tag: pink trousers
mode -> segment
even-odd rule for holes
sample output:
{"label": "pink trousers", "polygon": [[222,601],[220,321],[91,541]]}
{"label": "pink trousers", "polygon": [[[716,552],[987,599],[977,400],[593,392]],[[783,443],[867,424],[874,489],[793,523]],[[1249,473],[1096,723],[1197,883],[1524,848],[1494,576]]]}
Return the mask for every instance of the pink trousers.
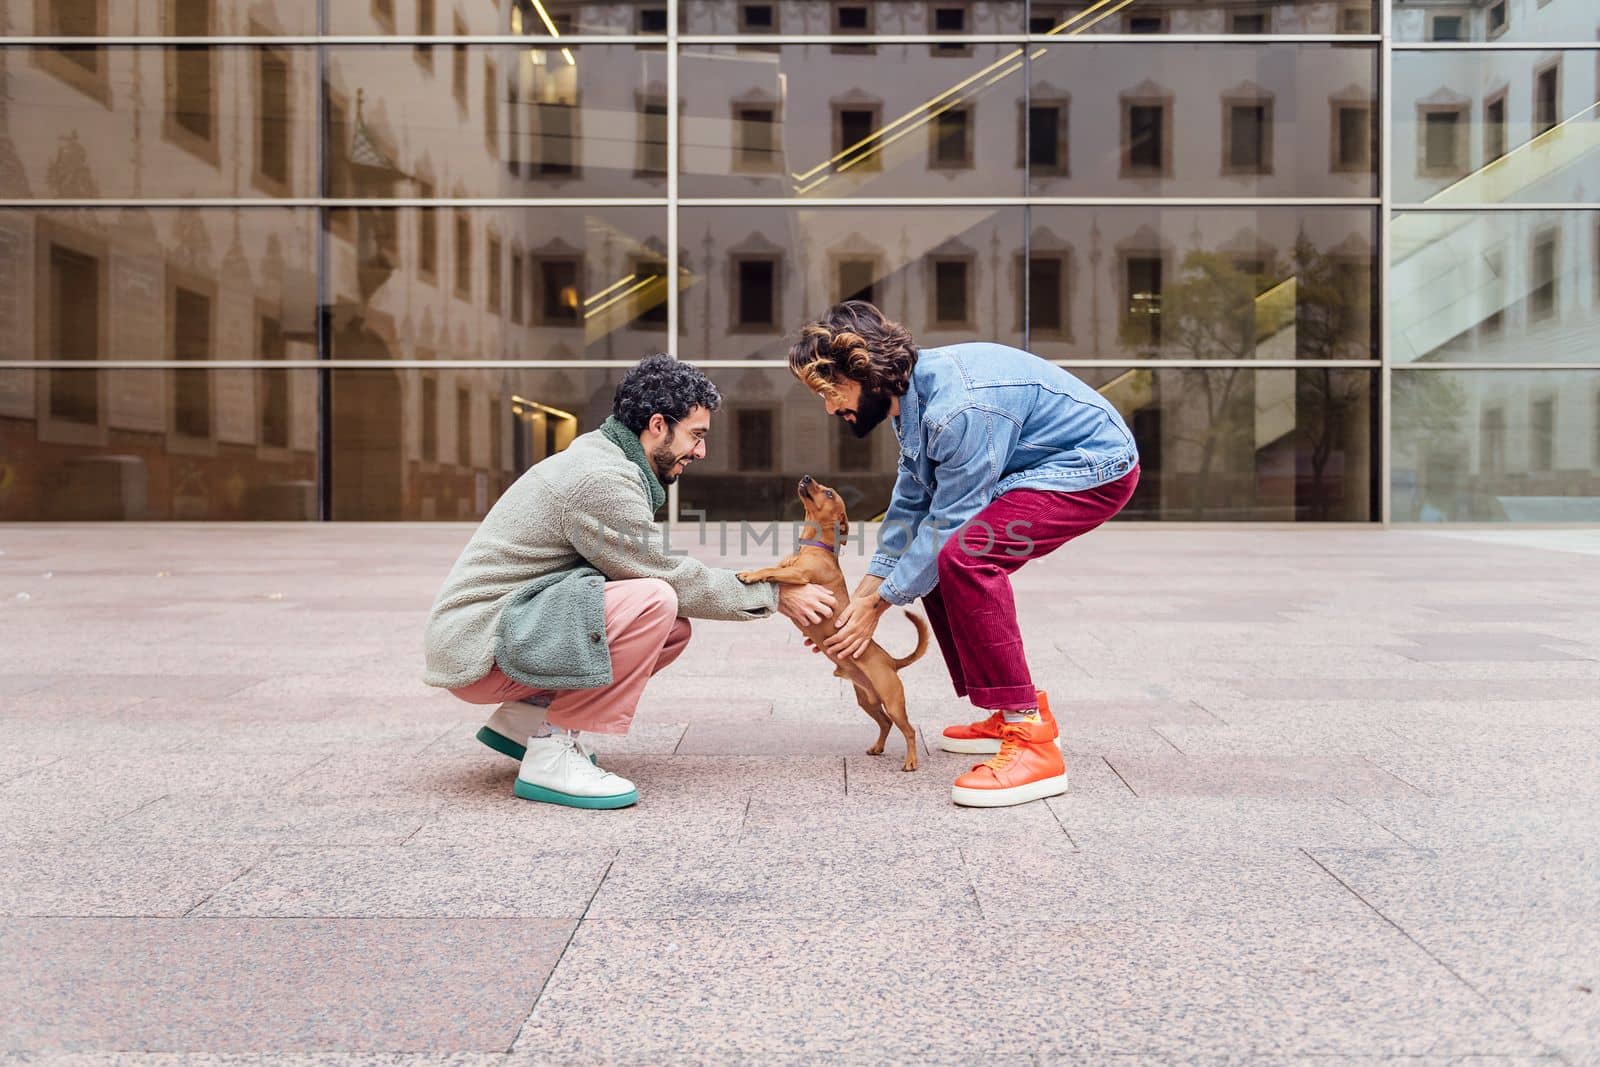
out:
{"label": "pink trousers", "polygon": [[[661,579],[646,578],[606,582],[604,589],[604,618],[612,665],[613,683],[601,688],[549,692],[548,724],[563,729],[608,734],[626,734],[649,677],[672,663],[684,650],[692,633],[689,619],[677,617],[678,598],[670,585]],[[468,703],[488,705],[524,699],[542,692],[511,679],[497,665],[483,679],[450,692]]]}

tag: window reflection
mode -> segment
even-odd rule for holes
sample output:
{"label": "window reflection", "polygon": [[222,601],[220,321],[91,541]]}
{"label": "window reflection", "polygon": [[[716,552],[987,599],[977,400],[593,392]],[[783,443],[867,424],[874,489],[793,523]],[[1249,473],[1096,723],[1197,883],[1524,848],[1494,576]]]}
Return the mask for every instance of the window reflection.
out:
{"label": "window reflection", "polygon": [[1472,53],[1397,53],[1395,57],[1394,129],[1395,197],[1398,202],[1438,204],[1520,202],[1575,203],[1593,200],[1590,178],[1600,157],[1595,131],[1600,128],[1600,69],[1589,54],[1498,50]]}
{"label": "window reflection", "polygon": [[787,352],[787,337],[800,322],[840,299],[870,300],[907,325],[921,344],[931,345],[983,338],[1021,346],[1023,322],[1019,318],[1023,211],[1019,208],[685,208],[680,211],[680,237],[684,241],[679,350],[689,359],[783,359]]}
{"label": "window reflection", "polygon": [[1600,371],[1545,372],[1412,370],[1395,372],[1392,489],[1394,514],[1397,521],[1443,522],[1447,521],[1600,522]]}
{"label": "window reflection", "polygon": [[[318,517],[316,487],[317,386],[315,372],[282,370],[93,370],[62,366],[43,370],[0,370],[0,521],[231,520],[311,521]],[[173,294],[181,352],[196,352],[207,346],[216,311],[207,294],[178,287]],[[267,345],[279,346],[271,319],[258,324]],[[93,327],[78,326],[72,341],[93,344]]]}
{"label": "window reflection", "polygon": [[1600,361],[1600,211],[1512,212],[1489,214],[1400,214],[1392,221],[1391,318],[1390,351],[1393,362],[1506,363],[1571,363]]}

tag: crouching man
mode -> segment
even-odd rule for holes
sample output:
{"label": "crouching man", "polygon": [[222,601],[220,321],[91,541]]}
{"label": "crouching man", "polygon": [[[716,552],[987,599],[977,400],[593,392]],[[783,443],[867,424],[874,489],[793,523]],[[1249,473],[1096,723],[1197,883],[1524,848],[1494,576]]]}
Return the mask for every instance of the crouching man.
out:
{"label": "crouching man", "polygon": [[473,704],[498,705],[477,737],[492,750],[522,761],[514,792],[525,799],[585,808],[624,808],[639,799],[633,782],[601,768],[579,733],[626,734],[648,679],[680,656],[690,638],[690,618],[737,621],[764,618],[777,611],[798,622],[812,624],[832,614],[834,597],[820,586],[744,585],[731,570],[710,567],[686,555],[669,554],[656,518],[669,486],[695,461],[705,456],[712,415],[720,405],[720,392],[700,371],[667,355],[653,355],[633,367],[616,390],[611,418],[524,473],[490,510],[455,563],[434,603],[425,632],[426,682]]}

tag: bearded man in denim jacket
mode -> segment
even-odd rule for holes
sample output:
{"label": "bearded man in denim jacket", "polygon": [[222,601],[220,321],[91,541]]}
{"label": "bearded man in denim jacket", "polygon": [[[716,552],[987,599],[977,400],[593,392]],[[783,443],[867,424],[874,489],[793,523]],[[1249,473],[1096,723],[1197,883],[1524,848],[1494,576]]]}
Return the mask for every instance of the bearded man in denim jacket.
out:
{"label": "bearded man in denim jacket", "polygon": [[1013,805],[1061,793],[1068,788],[1057,728],[1044,692],[1035,688],[1024,653],[1009,576],[1016,569],[1102,524],[1126,506],[1139,481],[1138,451],[1124,419],[1102,395],[1064,370],[1021,350],[984,342],[918,350],[907,330],[864,301],[848,301],[803,328],[788,357],[792,372],[861,438],[890,418],[901,450],[898,473],[877,551],[823,650],[837,658],[860,655],[886,609],[922,598],[957,693],[992,714],[979,721],[945,730],[940,744],[946,751],[994,755],[954,781],[954,803],[990,807]]}

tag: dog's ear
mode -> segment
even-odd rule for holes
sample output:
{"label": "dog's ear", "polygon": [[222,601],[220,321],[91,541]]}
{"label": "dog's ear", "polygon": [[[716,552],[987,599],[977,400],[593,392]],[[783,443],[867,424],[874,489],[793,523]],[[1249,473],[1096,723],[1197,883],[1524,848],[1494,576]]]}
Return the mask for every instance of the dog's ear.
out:
{"label": "dog's ear", "polygon": [[847,518],[842,518],[838,521],[837,530],[838,547],[843,549],[849,530],[849,524]]}

